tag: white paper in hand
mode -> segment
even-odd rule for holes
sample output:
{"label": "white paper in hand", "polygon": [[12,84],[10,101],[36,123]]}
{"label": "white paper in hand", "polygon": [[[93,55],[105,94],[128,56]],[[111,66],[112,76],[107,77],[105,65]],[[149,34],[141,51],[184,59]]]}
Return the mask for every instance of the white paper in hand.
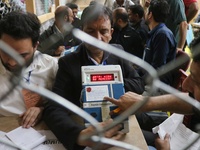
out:
{"label": "white paper in hand", "polygon": [[46,140],[46,136],[44,136],[34,129],[32,128],[26,129],[28,128],[25,128],[19,127],[7,133],[6,136],[14,143],[19,146],[24,148],[25,149],[31,149],[37,146],[42,143]]}
{"label": "white paper in hand", "polygon": [[154,134],[158,133],[159,137],[163,140],[167,132],[171,137],[172,135],[172,133],[176,130],[180,123],[181,124],[183,120],[183,115],[179,114],[173,113],[171,116],[158,126],[154,127],[152,130]]}
{"label": "white paper in hand", "polygon": [[[183,120],[183,115],[177,114],[176,115],[175,113],[171,116],[158,126],[157,126],[151,130],[153,130],[153,133],[158,133],[159,137],[162,139],[164,139],[164,137],[166,134],[166,133],[170,134],[170,150],[174,150],[185,149],[186,147],[187,146],[198,137],[200,136],[196,133],[187,128],[182,122]],[[194,144],[189,148],[186,149],[188,150],[200,150],[200,140],[199,138],[195,144]]]}

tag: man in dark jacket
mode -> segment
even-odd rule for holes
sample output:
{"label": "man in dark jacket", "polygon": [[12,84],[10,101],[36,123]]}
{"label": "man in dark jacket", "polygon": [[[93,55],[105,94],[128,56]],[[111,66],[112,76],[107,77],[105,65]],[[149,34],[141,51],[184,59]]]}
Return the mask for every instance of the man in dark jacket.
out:
{"label": "man in dark jacket", "polygon": [[142,58],[143,54],[144,47],[144,43],[142,43],[142,40],[140,35],[134,28],[133,29],[129,23],[128,18],[128,14],[125,8],[119,7],[120,8],[116,8],[113,12],[113,19],[114,29],[110,43],[114,43],[122,45],[125,51],[134,55],[138,57]]}
{"label": "man in dark jacket", "polygon": [[72,10],[67,6],[61,6],[57,8],[55,12],[55,21],[53,25],[51,26],[40,35],[39,42],[38,50],[42,52],[43,53],[48,54],[52,56],[60,56],[61,53],[66,49],[79,45],[81,42],[73,37],[73,36],[70,31],[71,26],[72,27],[71,23],[72,23],[74,19]]}
{"label": "man in dark jacket", "polygon": [[[76,51],[63,57],[59,61],[59,69],[56,77],[55,84],[53,88],[53,92],[67,99],[81,108],[80,97],[82,88],[81,75],[81,66],[94,65],[98,65],[117,64],[121,66],[123,74],[124,79],[124,83],[126,91],[134,91],[141,94],[144,90],[144,86],[141,79],[135,70],[131,67],[129,63],[124,60],[117,57],[109,53],[103,51],[92,45],[86,43],[82,43]],[[83,142],[80,140],[80,136],[92,132],[91,128],[86,128],[82,125],[76,123],[70,116],[71,112],[68,111],[49,101],[44,111],[44,119],[46,123],[49,127],[68,150],[75,150],[84,149],[84,146],[92,147],[94,144],[90,142],[90,143]],[[112,13],[108,8],[103,6],[99,4],[95,4],[88,7],[84,10],[81,18],[83,30],[86,33],[106,43],[110,42],[112,32],[111,23]],[[112,138],[117,137],[113,135],[118,135],[119,126],[115,126],[111,131],[108,138]],[[119,140],[119,137],[115,139]]]}
{"label": "man in dark jacket", "polygon": [[146,42],[146,41],[148,37],[149,28],[145,21],[144,16],[144,8],[140,5],[132,5],[134,6],[130,6],[128,10],[129,22],[130,20],[131,25],[140,35],[145,46]]}
{"label": "man in dark jacket", "polygon": [[[151,1],[148,11],[145,18],[150,30],[148,34],[149,38],[147,40],[146,47],[144,51],[144,55],[143,56],[144,60],[154,67],[155,69],[159,69],[163,66],[172,61],[175,60],[176,54],[176,48],[177,44],[174,36],[172,32],[166,27],[165,23],[164,23],[169,13],[169,6],[166,0],[162,1],[161,1],[153,0],[155,1]],[[174,77],[173,78],[173,73],[170,73],[165,76],[160,78],[163,82],[169,85],[173,85],[173,81]],[[146,74],[143,76],[146,77]]]}

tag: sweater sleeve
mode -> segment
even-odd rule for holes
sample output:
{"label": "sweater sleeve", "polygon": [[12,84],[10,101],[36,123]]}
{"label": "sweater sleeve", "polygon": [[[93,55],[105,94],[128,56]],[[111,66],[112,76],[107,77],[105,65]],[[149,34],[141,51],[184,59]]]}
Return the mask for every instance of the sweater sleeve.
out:
{"label": "sweater sleeve", "polygon": [[70,114],[68,110],[51,101],[48,101],[45,107],[43,115],[43,118],[45,122],[50,129],[55,135],[62,144],[69,150],[81,150],[85,147],[82,147],[76,144],[77,139],[79,135],[79,134],[85,127],[79,124],[77,124],[74,120],[73,121],[69,115]]}

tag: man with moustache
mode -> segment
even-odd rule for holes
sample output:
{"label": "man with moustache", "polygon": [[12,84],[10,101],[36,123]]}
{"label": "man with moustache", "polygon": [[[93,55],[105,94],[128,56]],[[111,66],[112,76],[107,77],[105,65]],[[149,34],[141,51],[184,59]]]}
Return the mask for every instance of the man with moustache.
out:
{"label": "man with moustache", "polygon": [[[113,65],[117,64],[121,66],[124,80],[124,87],[126,91],[134,91],[137,93],[142,93],[144,89],[143,82],[137,73],[132,67],[131,64],[124,60],[92,45],[86,43],[82,43],[77,49],[76,51],[69,54],[59,59],[59,68],[53,89],[53,92],[63,97],[81,108],[81,104],[80,100],[82,87],[81,76],[81,66],[96,65]],[[80,124],[74,121],[72,117],[73,113],[54,103],[50,101],[45,107],[44,114],[44,119],[49,128],[52,130],[57,137],[68,150],[82,150],[87,146],[92,147],[96,144],[91,141],[80,141],[81,136],[89,134],[94,132],[94,128],[90,126],[86,128],[83,124]],[[111,39],[113,30],[111,25],[112,17],[112,13],[110,9],[97,3],[89,6],[86,8],[84,10],[81,17],[82,25],[82,30],[86,33],[103,42],[108,43]],[[117,131],[120,129],[120,125],[119,125],[105,132],[105,137],[120,140],[121,134]],[[114,45],[119,48],[123,48],[119,45]],[[108,146],[103,144],[102,149]],[[102,122],[101,125],[105,126],[105,122]]]}

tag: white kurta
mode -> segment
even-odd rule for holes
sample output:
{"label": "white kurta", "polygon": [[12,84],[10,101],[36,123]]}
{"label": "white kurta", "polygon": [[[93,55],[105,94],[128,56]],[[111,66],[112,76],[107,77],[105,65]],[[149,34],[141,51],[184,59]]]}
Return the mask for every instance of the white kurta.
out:
{"label": "white kurta", "polygon": [[[23,81],[27,83],[28,84],[33,84],[47,88],[47,89],[51,90],[56,74],[58,68],[57,59],[45,54],[41,54],[40,52],[36,51],[34,55],[34,59],[33,61],[25,71],[23,74]],[[6,98],[2,100],[1,98],[0,100],[0,116],[10,116],[22,114],[26,109],[22,94],[22,88],[18,86],[13,90],[12,90],[10,94],[6,96]],[[11,86],[10,79],[11,73],[7,70],[5,68],[2,64],[1,60],[0,63],[0,97],[6,93],[7,92],[11,90],[10,87]]]}

